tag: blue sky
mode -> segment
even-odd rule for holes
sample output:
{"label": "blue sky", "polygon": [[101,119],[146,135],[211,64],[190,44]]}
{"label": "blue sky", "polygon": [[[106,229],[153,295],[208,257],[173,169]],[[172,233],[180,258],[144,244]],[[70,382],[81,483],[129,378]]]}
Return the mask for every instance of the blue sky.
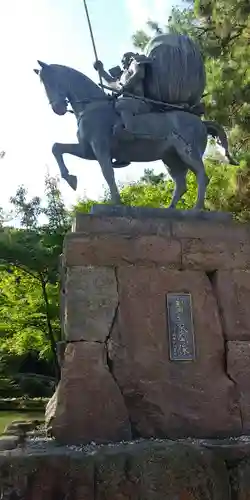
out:
{"label": "blue sky", "polygon": [[[60,118],[54,114],[48,103],[38,78],[32,70],[37,65],[36,60],[40,59],[50,63],[64,64],[80,70],[97,81],[97,75],[93,68],[93,54],[82,0],[1,0],[0,5],[1,28],[0,33],[0,65],[1,69],[0,88],[1,103],[0,112],[0,151],[4,149],[6,153],[5,159],[0,161],[1,174],[0,193],[0,206],[6,206],[10,196],[14,194],[17,186],[23,183],[29,190],[30,195],[42,195],[44,177],[47,171],[52,175],[58,175],[57,166],[51,152],[51,147],[54,142],[74,142],[76,137],[76,123],[74,117],[69,115]],[[131,36],[137,28],[143,28],[148,18],[166,20],[172,4],[171,0],[115,0],[87,0],[95,34],[99,58],[104,61],[107,68],[118,63],[124,51],[132,48]],[[79,186],[76,194],[62,181],[60,186],[67,205],[73,203],[84,194],[93,197],[100,196],[105,185],[97,163],[79,160],[66,155],[66,162],[71,171],[78,176]],[[117,181],[130,181],[139,177],[143,172],[144,165],[134,165],[118,172]],[[163,170],[160,162],[157,170]]]}

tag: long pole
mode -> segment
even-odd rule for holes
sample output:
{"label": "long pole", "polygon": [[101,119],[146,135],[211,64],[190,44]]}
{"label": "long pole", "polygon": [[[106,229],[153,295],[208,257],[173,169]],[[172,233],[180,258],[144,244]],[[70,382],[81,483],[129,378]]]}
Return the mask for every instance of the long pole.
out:
{"label": "long pole", "polygon": [[[98,56],[95,41],[94,37],[91,23],[88,10],[87,4],[86,0],[83,0],[83,2],[85,10],[87,20],[90,33],[90,35],[92,43],[95,59],[96,63],[98,60]],[[103,91],[104,91],[103,83],[100,71],[98,71],[99,77],[100,85]]]}

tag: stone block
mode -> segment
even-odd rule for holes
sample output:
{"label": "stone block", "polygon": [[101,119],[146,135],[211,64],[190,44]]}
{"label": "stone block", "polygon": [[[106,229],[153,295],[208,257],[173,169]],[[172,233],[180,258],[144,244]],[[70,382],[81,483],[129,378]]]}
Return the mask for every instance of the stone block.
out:
{"label": "stone block", "polygon": [[250,459],[249,456],[247,460],[242,460],[238,465],[238,466],[233,468],[231,472],[231,482],[232,488],[231,495],[231,499],[244,500],[249,500],[250,496]]}
{"label": "stone block", "polygon": [[205,271],[225,270],[238,269],[250,269],[250,241],[245,241],[241,242],[235,241],[226,241],[222,239],[198,239],[185,239],[181,240],[182,246],[182,265],[184,269],[202,269]]}
{"label": "stone block", "polygon": [[250,303],[250,270],[240,270],[226,271],[218,270],[215,279],[215,286],[220,308],[223,325],[224,334],[227,340],[246,340],[250,341],[250,317],[249,313]]}
{"label": "stone block", "polygon": [[162,218],[161,219],[147,218],[140,219],[129,217],[96,216],[85,214],[77,214],[73,228],[73,232],[81,233],[83,235],[106,234],[138,236],[142,234],[155,235],[155,234],[169,236],[171,235],[171,220]]}
{"label": "stone block", "polygon": [[[209,278],[201,271],[180,271],[155,268],[131,268],[119,267],[117,271],[119,296],[119,310],[116,324],[112,332],[109,343],[109,350],[114,374],[121,390],[133,424],[138,434],[144,437],[212,436],[236,434],[241,433],[241,422],[238,395],[235,385],[225,372],[224,342],[217,304]],[[183,293],[188,292],[192,295],[194,331],[196,348],[196,359],[192,361],[170,361],[169,350],[168,324],[166,310],[166,295],[169,292]]]}
{"label": "stone block", "polygon": [[66,291],[65,304],[65,332],[67,340],[72,341],[87,340],[104,342],[109,335],[111,326],[115,315],[118,303],[117,283],[114,269],[106,267],[80,266],[75,266],[68,268],[65,286]]}
{"label": "stone block", "polygon": [[130,424],[127,411],[120,390],[110,372],[108,368],[105,346],[101,343],[89,342],[76,342],[67,344],[62,371],[61,380],[56,392],[47,408],[46,420],[51,425],[53,434],[61,444],[71,444],[88,443],[92,441],[103,443],[103,442],[129,440],[131,436]]}
{"label": "stone block", "polygon": [[[20,499],[25,500],[146,500],[227,500],[231,498],[229,475],[224,461],[215,457],[213,453],[198,446],[167,442],[148,441],[144,442],[122,443],[115,446],[94,446],[72,449],[55,446],[48,443],[43,447],[33,447],[31,452],[15,452],[1,453],[0,460],[0,481],[2,498],[8,500]],[[246,500],[248,496],[241,496],[240,500]],[[248,478],[246,486],[250,483],[248,474]]]}
{"label": "stone block", "polygon": [[243,433],[249,434],[250,430],[250,342],[241,342],[237,341],[235,342],[231,341],[227,343],[227,369],[228,373],[231,378],[235,383],[240,396],[240,405],[243,429]]}
{"label": "stone block", "polygon": [[[130,420],[133,436],[148,437],[224,437],[240,435],[248,425],[248,401],[239,388],[243,379],[233,375],[236,364],[247,357],[247,350],[240,355],[234,345],[226,352],[225,341],[250,341],[250,321],[248,317],[250,298],[250,226],[232,222],[227,216],[215,214],[190,214],[167,211],[142,210],[99,207],[95,215],[83,215],[76,220],[75,233],[66,236],[64,247],[64,264],[67,268],[64,303],[67,340],[80,347],[74,371],[69,362],[64,360],[62,381],[50,406],[50,413],[55,411],[57,435],[71,436],[69,429],[72,424],[77,430],[72,439],[76,442],[79,434],[84,441],[90,436],[100,441],[118,439],[124,427],[127,434]],[[195,352],[195,359],[176,361],[170,358],[168,320],[166,297],[168,293],[191,294]],[[111,400],[115,400],[110,420],[116,422],[111,432],[106,415],[103,422],[98,390],[103,405],[111,389]],[[80,386],[87,388],[82,397],[79,415],[71,417],[68,407],[73,406],[73,413],[77,413],[77,400]],[[118,420],[114,417],[116,403],[119,407]],[[66,347],[66,359],[68,353],[72,347]],[[77,381],[75,390],[72,379]],[[64,425],[68,431],[63,434]],[[97,380],[100,385],[97,391]]]}
{"label": "stone block", "polygon": [[72,234],[67,236],[65,243],[65,259],[68,267],[85,265],[102,266],[133,265],[164,266],[175,268],[181,267],[181,247],[180,242],[172,238],[163,237],[154,235],[141,235],[136,237],[121,235],[80,236]]}
{"label": "stone block", "polygon": [[172,237],[179,239],[205,239],[209,244],[209,241],[222,241],[241,242],[250,241],[250,224],[241,224],[230,221],[221,221],[211,220],[206,221],[197,219],[198,220],[176,220],[172,221],[171,230],[172,228]]}
{"label": "stone block", "polygon": [[96,500],[140,500],[203,500],[207,499],[220,500],[228,500],[230,491],[226,468],[222,461],[216,459],[206,450],[195,449],[187,446],[174,443],[167,445],[163,443],[147,442],[135,443],[124,447],[122,455],[119,449],[111,449],[105,458],[105,463],[103,463],[104,456],[97,457],[96,464],[97,493]]}

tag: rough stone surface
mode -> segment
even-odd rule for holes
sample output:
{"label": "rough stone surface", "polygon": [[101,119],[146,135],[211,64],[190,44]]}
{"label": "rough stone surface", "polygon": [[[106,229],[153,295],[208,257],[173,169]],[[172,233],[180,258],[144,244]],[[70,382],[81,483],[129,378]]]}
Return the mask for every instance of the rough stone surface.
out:
{"label": "rough stone surface", "polygon": [[222,239],[217,239],[213,240],[208,238],[200,239],[193,238],[195,239],[184,239],[182,242],[182,262],[183,268],[196,269],[202,269],[206,271],[224,270],[231,269],[250,269],[250,241],[239,242],[237,241],[225,241]]}
{"label": "rough stone surface", "polygon": [[54,419],[57,408],[58,392],[60,385],[59,383],[53,395],[48,402],[46,406],[45,413],[45,420],[46,428],[49,429],[50,429],[53,419]]}
{"label": "rough stone surface", "polygon": [[248,224],[239,224],[232,221],[222,222],[210,220],[211,221],[193,220],[175,220],[171,222],[171,232],[172,236],[181,240],[190,239],[203,239],[213,241],[228,241],[241,243],[242,242],[246,242],[250,240],[250,229]]}
{"label": "rough stone surface", "polygon": [[149,218],[137,219],[130,217],[95,216],[87,214],[81,214],[77,214],[71,231],[83,234],[121,234],[137,236],[141,234],[149,234],[153,235],[155,234],[167,236],[171,236],[171,221],[168,219],[159,219]]}
{"label": "rough stone surface", "polygon": [[149,235],[142,235],[137,238],[125,235],[112,235],[84,236],[71,234],[65,239],[65,254],[66,262],[69,267],[86,265],[115,266],[122,263],[129,265],[135,264],[140,265],[166,265],[170,267],[181,267],[181,247],[180,242],[171,238],[166,238],[161,236]]}
{"label": "rough stone surface", "polygon": [[[177,444],[169,445],[167,450],[163,443],[157,445],[153,444],[136,445],[133,450],[128,448],[127,453],[122,456],[113,450],[106,459],[106,467],[97,467],[97,500],[105,499],[110,500],[131,498],[147,500],[180,498],[184,500],[213,499],[228,499],[229,488],[226,471],[221,462],[215,460],[213,456],[203,455],[197,450]],[[126,479],[124,475],[124,469],[126,469]],[[208,470],[208,476],[204,471]],[[220,472],[221,476],[218,482]]]}
{"label": "rough stone surface", "polygon": [[222,439],[211,439],[199,440],[199,446],[209,449],[215,453],[219,457],[225,461],[229,466],[229,467],[234,466],[238,462],[242,460],[250,457],[250,436],[243,435],[239,437],[235,438],[230,437]]}
{"label": "rough stone surface", "polygon": [[65,283],[66,269],[64,263],[64,258],[62,253],[59,258],[59,269],[60,289],[60,320],[62,337],[63,339],[65,335]]}
{"label": "rough stone surface", "polygon": [[[241,366],[247,365],[248,355],[246,349],[226,345],[228,341],[250,341],[250,323],[248,311],[250,300],[250,225],[237,223],[213,214],[192,214],[174,213],[172,218],[169,212],[139,209],[124,209],[120,211],[116,208],[98,208],[98,215],[78,215],[74,229],[76,232],[66,236],[63,256],[68,276],[66,283],[66,328],[68,339],[74,342],[83,341],[96,341],[104,352],[108,347],[108,360],[105,364],[106,373],[112,378],[132,425],[133,436],[185,437],[189,435],[199,437],[235,436],[249,429],[249,410],[247,382],[248,372],[244,381]],[[169,361],[169,353],[166,308],[166,296],[167,292],[190,293],[193,306],[194,331],[196,344],[196,357],[194,361]],[[88,362],[89,380],[96,379],[96,374],[92,377],[92,364]]]}
{"label": "rough stone surface", "polygon": [[231,493],[231,498],[237,500],[250,500],[250,458],[247,459],[242,461],[238,465],[231,469],[230,473]]}
{"label": "rough stone surface", "polygon": [[237,386],[237,389],[240,395],[240,404],[243,426],[243,433],[250,433],[250,342],[233,342],[231,341],[227,343],[227,367],[228,373]]}
{"label": "rough stone surface", "polygon": [[67,344],[62,371],[61,380],[54,396],[48,406],[46,420],[50,420],[53,434],[59,442],[67,444],[84,443],[94,440],[98,442],[118,441],[131,438],[130,424],[125,404],[119,389],[111,375],[107,365],[107,355],[105,351],[105,345],[97,342],[76,342]]}
{"label": "rough stone surface", "polygon": [[11,500],[15,498],[22,500],[60,500],[66,499],[75,500],[157,500],[230,500],[230,489],[228,472],[223,461],[217,458],[209,451],[190,446],[152,442],[117,445],[111,448],[107,447],[100,448],[90,453],[68,451],[42,454],[22,455],[14,454],[0,457],[0,476],[1,492],[3,500]]}
{"label": "rough stone surface", "polygon": [[[210,281],[204,273],[195,271],[178,271],[162,269],[138,268],[117,268],[120,307],[117,322],[110,337],[109,348],[114,374],[123,394],[134,427],[137,433],[143,437],[196,436],[209,436],[237,434],[241,432],[241,422],[238,397],[235,385],[225,372],[224,342],[216,300],[213,293]],[[186,292],[190,292],[192,296],[196,352],[196,360],[189,362],[173,362],[169,360],[169,353],[165,298],[167,292]]]}
{"label": "rough stone surface", "polygon": [[64,341],[58,341],[56,345],[57,351],[57,355],[58,361],[60,366],[62,366],[64,359],[64,355],[66,346],[66,342]]}
{"label": "rough stone surface", "polygon": [[242,224],[219,222],[208,220],[173,220],[161,218],[150,219],[142,218],[135,219],[127,217],[110,217],[106,219],[102,216],[86,216],[80,218],[77,226],[81,232],[68,235],[65,240],[65,259],[68,266],[78,266],[87,264],[105,266],[122,264],[149,265],[156,265],[184,269],[201,269],[205,271],[240,269],[250,269],[250,229],[248,224]]}
{"label": "rough stone surface", "polygon": [[123,217],[103,215],[93,215],[77,213],[72,229],[73,232],[84,234],[120,234],[133,236],[146,235],[157,235],[167,237],[171,236],[180,240],[188,238],[191,239],[198,239],[202,238],[223,241],[233,241],[242,242],[250,240],[250,229],[248,224],[241,224],[231,221],[219,221],[212,218],[207,220],[198,218],[174,219],[163,217],[156,218],[151,216],[136,218],[129,216]]}
{"label": "rough stone surface", "polygon": [[215,284],[222,316],[224,333],[227,340],[246,340],[250,341],[250,316],[249,312],[250,304],[250,270],[245,270],[223,271],[219,270],[216,274]]}
{"label": "rough stone surface", "polygon": [[65,285],[66,289],[65,310],[65,330],[67,340],[72,341],[87,340],[104,342],[109,334],[116,311],[118,303],[117,283],[114,269],[106,267],[80,266],[75,266],[68,269],[66,281]]}
{"label": "rough stone surface", "polygon": [[66,498],[77,500],[94,500],[94,464],[91,457],[80,456],[75,457],[65,453],[61,455],[53,454],[38,455],[34,454],[29,456],[20,454],[15,456],[0,457],[0,477],[2,498],[5,500],[62,500]]}

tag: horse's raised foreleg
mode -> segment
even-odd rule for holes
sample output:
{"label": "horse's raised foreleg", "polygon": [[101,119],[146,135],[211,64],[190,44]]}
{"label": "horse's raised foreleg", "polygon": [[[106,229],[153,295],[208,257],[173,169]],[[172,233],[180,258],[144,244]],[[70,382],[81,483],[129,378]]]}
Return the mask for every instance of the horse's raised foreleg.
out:
{"label": "horse's raised foreleg", "polygon": [[100,141],[94,140],[90,142],[91,146],[94,154],[102,170],[103,175],[109,187],[110,191],[111,197],[113,204],[118,205],[121,203],[120,196],[115,180],[115,177],[111,157],[109,149],[106,144],[106,141]]}
{"label": "horse's raised foreleg", "polygon": [[[69,144],[55,143],[52,148],[52,152],[56,160],[59,167],[62,179],[65,179],[72,189],[76,191],[77,185],[77,177],[73,175],[69,174],[69,172],[64,162],[63,154],[70,154],[80,158],[87,159],[89,158],[85,153],[84,148],[79,144]],[[89,159],[93,159],[95,158],[90,157]]]}

